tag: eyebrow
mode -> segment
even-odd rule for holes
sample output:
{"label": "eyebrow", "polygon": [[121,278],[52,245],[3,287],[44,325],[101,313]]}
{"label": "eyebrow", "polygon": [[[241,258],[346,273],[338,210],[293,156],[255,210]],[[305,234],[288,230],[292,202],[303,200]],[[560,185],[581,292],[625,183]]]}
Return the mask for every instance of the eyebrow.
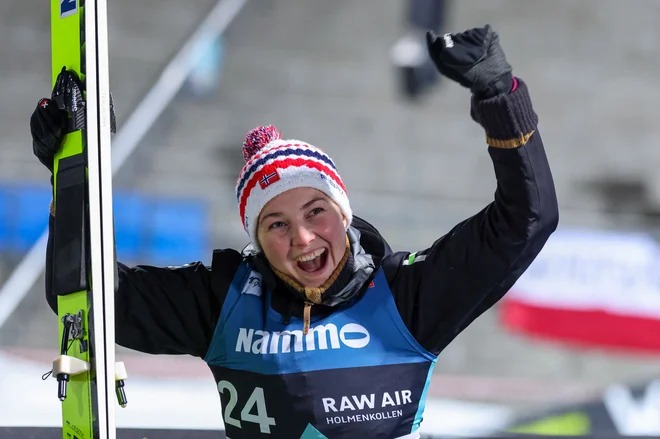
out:
{"label": "eyebrow", "polygon": [[[320,197],[315,197],[303,205],[300,210],[304,210],[308,208],[316,202],[318,201],[322,201],[327,202],[326,198]],[[261,225],[267,218],[272,217],[279,217],[283,216],[283,213],[279,212],[272,212],[262,217],[259,222]]]}

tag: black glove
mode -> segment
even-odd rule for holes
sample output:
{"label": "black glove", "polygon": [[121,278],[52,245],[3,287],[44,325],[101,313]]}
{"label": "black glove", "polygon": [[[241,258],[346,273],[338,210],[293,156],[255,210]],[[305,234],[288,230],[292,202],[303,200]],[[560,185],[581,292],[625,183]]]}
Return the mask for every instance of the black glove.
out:
{"label": "black glove", "polygon": [[31,116],[30,123],[34,154],[39,160],[43,164],[53,173],[53,168],[54,156],[60,147],[64,137],[67,132],[68,122],[68,112],[58,108],[54,102],[47,98],[44,98],[40,100]]}
{"label": "black glove", "polygon": [[449,78],[470,89],[473,95],[480,99],[485,99],[510,92],[513,85],[512,68],[508,63],[499,43],[499,36],[491,29],[490,24],[480,28],[474,28],[458,34],[445,34],[441,38],[431,31],[427,32],[427,43],[430,56],[440,73]]}

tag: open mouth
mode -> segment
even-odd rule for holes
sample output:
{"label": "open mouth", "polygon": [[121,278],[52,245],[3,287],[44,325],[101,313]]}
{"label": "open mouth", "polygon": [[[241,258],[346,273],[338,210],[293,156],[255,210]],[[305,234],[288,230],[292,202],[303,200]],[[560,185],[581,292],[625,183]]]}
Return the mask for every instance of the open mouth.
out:
{"label": "open mouth", "polygon": [[307,273],[314,273],[320,271],[324,269],[327,263],[327,257],[328,253],[326,249],[320,249],[298,258],[297,263],[298,268]]}

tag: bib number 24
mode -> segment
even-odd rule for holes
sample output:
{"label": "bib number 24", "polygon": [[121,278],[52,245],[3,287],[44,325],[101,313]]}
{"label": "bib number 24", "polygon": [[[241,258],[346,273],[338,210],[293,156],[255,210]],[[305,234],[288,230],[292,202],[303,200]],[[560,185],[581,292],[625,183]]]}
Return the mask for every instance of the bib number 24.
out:
{"label": "bib number 24", "polygon": [[259,424],[260,433],[270,434],[270,427],[276,425],[274,418],[268,417],[267,413],[263,388],[256,387],[244,405],[240,412],[240,420],[232,417],[232,413],[236,407],[239,401],[238,393],[234,385],[228,381],[223,380],[218,383],[218,391],[222,394],[226,389],[229,393],[229,399],[224,410],[224,422],[237,428],[242,428],[241,421]]}

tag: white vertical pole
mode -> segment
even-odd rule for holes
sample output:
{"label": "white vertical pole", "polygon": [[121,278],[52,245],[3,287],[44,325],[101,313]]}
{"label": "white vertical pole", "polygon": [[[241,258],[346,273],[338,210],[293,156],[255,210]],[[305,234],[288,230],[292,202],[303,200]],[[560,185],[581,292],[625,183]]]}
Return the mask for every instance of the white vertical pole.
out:
{"label": "white vertical pole", "polygon": [[107,22],[107,0],[86,0],[85,8],[86,61],[87,117],[87,141],[90,219],[90,242],[92,269],[92,284],[95,361],[94,367],[96,379],[99,439],[116,439],[115,412],[116,405],[114,373],[115,355],[114,298],[114,239],[112,205],[112,176],[111,153],[109,73]]}

